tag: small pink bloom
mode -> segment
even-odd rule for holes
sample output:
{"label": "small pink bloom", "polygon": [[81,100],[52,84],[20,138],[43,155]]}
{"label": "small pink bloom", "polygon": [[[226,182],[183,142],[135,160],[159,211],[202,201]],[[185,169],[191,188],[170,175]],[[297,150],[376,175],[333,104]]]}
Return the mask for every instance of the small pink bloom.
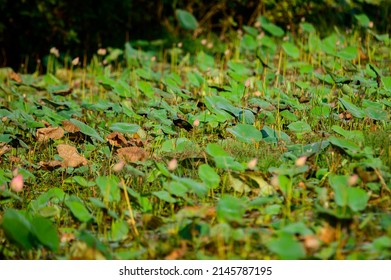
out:
{"label": "small pink bloom", "polygon": [[177,158],[176,160],[175,158],[171,160],[168,162],[168,170],[172,171],[176,169],[178,166]]}
{"label": "small pink bloom", "polygon": [[348,180],[348,184],[349,186],[353,186],[357,184],[359,180],[359,176],[356,174],[354,174],[350,176]]}
{"label": "small pink bloom", "polygon": [[201,124],[200,123],[199,119],[195,119],[193,123],[194,128],[195,127],[197,127]]}
{"label": "small pink bloom", "polygon": [[250,160],[247,165],[248,169],[255,169],[255,168],[257,164],[258,160],[259,159],[255,158],[251,160]]}
{"label": "small pink bloom", "polygon": [[302,156],[298,158],[297,157],[295,164],[297,167],[300,167],[305,165],[307,158],[306,156]]}
{"label": "small pink bloom", "polygon": [[56,57],[58,58],[60,54],[59,55],[59,50],[57,48],[53,47],[50,49],[50,54],[52,54]]}
{"label": "small pink bloom", "polygon": [[77,57],[72,60],[72,65],[76,66],[77,65],[78,65],[80,61],[79,57]]}
{"label": "small pink bloom", "polygon": [[107,50],[103,48],[99,48],[101,49],[98,49],[97,54],[102,56],[106,55],[107,51]]}
{"label": "small pink bloom", "polygon": [[13,191],[18,192],[22,191],[23,190],[24,182],[23,176],[20,174],[19,174],[13,178],[10,183],[10,186]]}

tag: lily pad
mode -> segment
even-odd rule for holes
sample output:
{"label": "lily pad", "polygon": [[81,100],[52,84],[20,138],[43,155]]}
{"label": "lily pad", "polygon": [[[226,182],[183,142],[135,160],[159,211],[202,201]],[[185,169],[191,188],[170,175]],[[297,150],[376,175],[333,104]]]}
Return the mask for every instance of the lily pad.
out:
{"label": "lily pad", "polygon": [[232,128],[228,128],[227,131],[234,135],[236,139],[242,142],[248,143],[252,143],[261,141],[263,137],[262,138],[262,133],[252,125],[246,124],[239,124]]}

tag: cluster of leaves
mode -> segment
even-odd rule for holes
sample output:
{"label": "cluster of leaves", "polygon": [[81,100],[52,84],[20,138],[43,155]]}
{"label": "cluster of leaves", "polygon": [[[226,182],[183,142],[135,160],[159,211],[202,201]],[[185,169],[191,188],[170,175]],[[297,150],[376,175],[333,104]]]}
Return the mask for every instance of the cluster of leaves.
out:
{"label": "cluster of leaves", "polygon": [[[365,14],[356,17],[359,29],[348,36],[336,32],[321,40],[312,24],[302,22],[299,39],[262,17],[225,45],[225,56],[213,57],[204,43],[193,56],[179,46],[160,53],[143,52],[126,43],[124,50],[112,49],[104,58],[95,56],[87,68],[58,69],[43,75],[13,73],[10,69],[1,69],[0,106],[0,255],[4,258],[143,259],[225,259],[229,258],[276,259],[332,259],[391,258],[390,116],[391,76],[389,67],[390,43],[388,35],[378,35],[370,29]],[[182,24],[190,29],[197,23],[189,13],[179,11]],[[124,54],[125,62],[117,63],[118,54]]]}

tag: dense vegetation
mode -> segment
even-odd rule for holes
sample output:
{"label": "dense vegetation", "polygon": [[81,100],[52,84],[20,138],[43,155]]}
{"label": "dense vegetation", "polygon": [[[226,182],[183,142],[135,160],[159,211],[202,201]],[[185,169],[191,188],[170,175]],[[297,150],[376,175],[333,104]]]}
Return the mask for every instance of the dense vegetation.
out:
{"label": "dense vegetation", "polygon": [[391,155],[390,140],[391,53],[389,34],[379,32],[375,23],[365,14],[353,15],[353,28],[337,28],[323,38],[316,27],[303,19],[291,30],[280,27],[264,16],[255,17],[252,24],[226,33],[226,40],[220,40],[216,33],[196,35],[202,23],[186,10],[177,9],[178,33],[183,39],[167,47],[157,41],[127,42],[124,47],[98,48],[89,60],[71,56],[53,47],[48,53],[44,73],[40,67],[33,73],[14,72],[11,68],[0,68],[0,258],[21,259],[389,259],[391,255]]}
{"label": "dense vegetation", "polygon": [[364,12],[373,20],[378,31],[382,33],[390,32],[391,2],[387,0],[363,0],[357,1],[335,0],[285,0],[281,1],[271,0],[262,1],[250,0],[227,0],[213,1],[191,0],[183,1],[161,0],[156,1],[140,0],[87,0],[83,1],[69,0],[0,0],[0,66],[9,66],[18,71],[34,71],[38,61],[39,67],[45,69],[47,62],[47,55],[50,48],[55,47],[76,57],[87,56],[89,61],[99,47],[111,47],[122,48],[125,42],[131,42],[133,46],[139,40],[159,40],[160,47],[169,47],[180,37],[186,36],[179,26],[176,10],[181,9],[189,11],[197,18],[201,28],[192,34],[192,38],[206,37],[211,31],[220,36],[220,40],[229,40],[228,33],[245,25],[253,25],[260,14],[285,29],[289,25],[292,32],[296,32],[302,18],[316,26],[322,36],[332,31],[334,26],[352,28],[356,15]]}

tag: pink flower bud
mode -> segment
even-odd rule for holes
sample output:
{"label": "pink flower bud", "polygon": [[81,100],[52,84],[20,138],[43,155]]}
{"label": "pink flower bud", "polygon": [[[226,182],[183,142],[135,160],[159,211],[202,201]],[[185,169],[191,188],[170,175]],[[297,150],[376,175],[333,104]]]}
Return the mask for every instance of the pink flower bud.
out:
{"label": "pink flower bud", "polygon": [[168,162],[168,170],[172,171],[176,169],[178,166],[177,158],[176,160],[175,158],[171,160]]}
{"label": "pink flower bud", "polygon": [[200,123],[199,119],[195,119],[193,123],[194,128],[195,127],[198,127]]}
{"label": "pink flower bud", "polygon": [[10,183],[10,186],[13,191],[18,192],[22,191],[23,190],[24,182],[23,176],[20,174],[19,174],[13,178]]}
{"label": "pink flower bud", "polygon": [[302,156],[298,158],[297,157],[295,164],[297,167],[300,167],[305,165],[307,158],[306,156]]}
{"label": "pink flower bud", "polygon": [[78,65],[80,61],[79,57],[77,57],[72,60],[72,65],[77,66]]}
{"label": "pink flower bud", "polygon": [[251,160],[250,160],[247,165],[248,169],[255,169],[255,168],[257,164],[258,160],[259,159],[255,158]]}

